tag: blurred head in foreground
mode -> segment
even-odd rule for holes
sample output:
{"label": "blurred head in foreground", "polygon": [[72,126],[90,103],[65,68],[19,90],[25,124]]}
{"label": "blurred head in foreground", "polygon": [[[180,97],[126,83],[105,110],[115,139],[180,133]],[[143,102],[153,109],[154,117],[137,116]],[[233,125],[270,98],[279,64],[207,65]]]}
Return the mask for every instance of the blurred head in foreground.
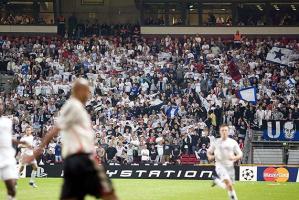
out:
{"label": "blurred head in foreground", "polygon": [[74,81],[72,88],[72,96],[80,101],[84,104],[86,103],[90,95],[90,90],[89,83],[86,79],[80,78]]}

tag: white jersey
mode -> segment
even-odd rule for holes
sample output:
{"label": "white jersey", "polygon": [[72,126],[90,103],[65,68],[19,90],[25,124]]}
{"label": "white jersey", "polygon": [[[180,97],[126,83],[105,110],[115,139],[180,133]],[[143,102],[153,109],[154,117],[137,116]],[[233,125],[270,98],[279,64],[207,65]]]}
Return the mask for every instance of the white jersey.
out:
{"label": "white jersey", "polygon": [[11,165],[16,163],[15,157],[15,151],[12,145],[12,120],[7,117],[0,117],[0,168],[2,168],[8,165]]}
{"label": "white jersey", "polygon": [[215,157],[215,165],[229,166],[233,166],[234,165],[234,161],[231,161],[230,158],[235,155],[239,155],[243,153],[242,152],[237,142],[234,140],[230,138],[225,139],[227,140],[222,140],[221,138],[217,138],[215,142],[210,144],[212,145],[210,147],[208,150],[210,153],[214,153]]}
{"label": "white jersey", "polygon": [[[22,145],[22,144],[20,145],[21,149],[21,153],[24,154],[29,155],[33,155],[33,151],[34,143],[33,145],[34,141],[34,137],[32,135],[26,136],[28,135],[24,135],[20,140],[22,142],[24,142],[28,145]],[[28,146],[29,144],[29,148]]]}
{"label": "white jersey", "polygon": [[91,119],[84,106],[80,101],[76,99],[71,97],[65,104],[60,111],[60,115],[57,120],[57,125],[61,130],[62,154],[63,158],[73,154],[80,153],[94,153],[94,142],[95,134],[92,128]]}

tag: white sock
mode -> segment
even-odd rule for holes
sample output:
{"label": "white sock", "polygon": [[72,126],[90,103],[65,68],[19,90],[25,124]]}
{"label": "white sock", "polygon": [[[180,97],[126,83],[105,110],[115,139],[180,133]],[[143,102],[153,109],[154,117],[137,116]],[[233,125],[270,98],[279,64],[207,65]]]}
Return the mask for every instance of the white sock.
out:
{"label": "white sock", "polygon": [[35,182],[35,178],[37,173],[37,171],[33,170],[31,174],[30,183],[34,183]]}
{"label": "white sock", "polygon": [[231,190],[233,191],[228,191],[228,193],[230,200],[238,200],[235,190]]}
{"label": "white sock", "polygon": [[7,196],[7,200],[16,200],[16,198],[9,195]]}
{"label": "white sock", "polygon": [[220,187],[224,189],[226,189],[226,186],[224,182],[223,182],[218,178],[217,178],[214,180],[216,184]]}

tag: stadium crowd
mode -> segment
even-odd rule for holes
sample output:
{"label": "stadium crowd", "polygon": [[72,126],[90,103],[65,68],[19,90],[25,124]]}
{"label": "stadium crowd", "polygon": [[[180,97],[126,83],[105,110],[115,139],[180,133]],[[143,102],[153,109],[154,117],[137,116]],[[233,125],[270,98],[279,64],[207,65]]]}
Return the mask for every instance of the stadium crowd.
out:
{"label": "stadium crowd", "polygon": [[[94,36],[77,39],[69,39],[54,37],[0,37],[0,60],[6,60],[6,74],[15,76],[12,83],[16,88],[8,93],[1,93],[6,105],[5,114],[13,116],[15,137],[19,137],[28,125],[33,126],[37,144],[56,119],[59,109],[70,95],[71,82],[78,77],[83,77],[89,80],[92,90],[92,96],[86,108],[91,115],[95,134],[95,150],[100,161],[121,163],[144,162],[162,163],[167,162],[178,162],[181,154],[195,154],[204,162],[205,150],[218,135],[216,130],[220,124],[226,123],[230,126],[229,136],[239,141],[241,148],[250,128],[260,128],[264,119],[299,119],[299,84],[298,62],[292,61],[288,67],[266,62],[265,57],[272,46],[285,47],[298,51],[299,45],[298,40],[278,39],[254,39],[243,37],[240,44],[219,38],[206,38],[198,35],[178,37],[171,36],[146,38],[135,34],[120,34],[110,37]],[[60,137],[50,143],[43,157],[43,163],[52,163],[61,161]],[[256,105],[250,104],[237,98],[236,91],[247,86],[255,86],[258,91]],[[229,72],[229,68],[232,62],[237,66],[242,80],[234,80]],[[291,77],[298,83],[292,87],[285,83]]]}

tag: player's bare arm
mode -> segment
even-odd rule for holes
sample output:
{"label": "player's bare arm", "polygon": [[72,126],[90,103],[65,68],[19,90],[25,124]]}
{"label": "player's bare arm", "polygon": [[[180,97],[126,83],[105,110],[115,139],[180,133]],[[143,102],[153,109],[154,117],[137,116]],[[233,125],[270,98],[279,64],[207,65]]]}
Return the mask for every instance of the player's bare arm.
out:
{"label": "player's bare arm", "polygon": [[209,150],[207,152],[207,156],[209,161],[214,161],[215,160],[215,156],[214,153]]}
{"label": "player's bare arm", "polygon": [[19,145],[20,144],[26,146],[28,146],[29,148],[30,145],[23,141],[20,141],[16,139],[12,139],[12,143],[15,145]]}
{"label": "player's bare arm", "polygon": [[209,161],[211,162],[215,160],[215,153],[214,155],[215,148],[214,144],[212,144],[207,151],[207,156]]}

